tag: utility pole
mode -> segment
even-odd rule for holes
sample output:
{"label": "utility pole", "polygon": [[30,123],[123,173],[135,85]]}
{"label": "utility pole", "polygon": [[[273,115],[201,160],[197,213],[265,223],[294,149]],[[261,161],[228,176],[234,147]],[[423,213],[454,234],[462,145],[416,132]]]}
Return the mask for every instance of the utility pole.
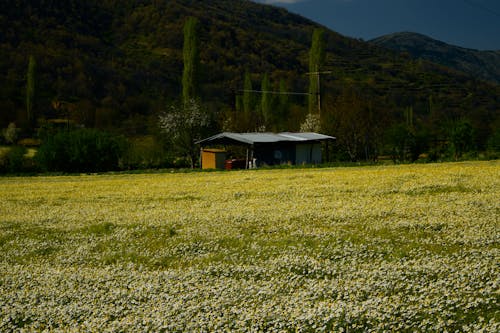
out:
{"label": "utility pole", "polygon": [[317,77],[317,91],[316,96],[317,94],[318,113],[318,114],[321,119],[321,95],[320,80],[320,76],[323,74],[331,74],[334,72],[330,71],[317,71],[315,72],[309,72],[304,74],[309,75],[316,75]]}

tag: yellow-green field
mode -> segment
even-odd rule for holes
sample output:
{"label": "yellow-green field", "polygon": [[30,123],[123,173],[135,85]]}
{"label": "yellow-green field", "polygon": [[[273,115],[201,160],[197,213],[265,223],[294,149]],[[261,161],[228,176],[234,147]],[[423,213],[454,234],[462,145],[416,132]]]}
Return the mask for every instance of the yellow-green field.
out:
{"label": "yellow-green field", "polygon": [[500,326],[500,161],[350,168],[278,170],[174,174],[110,175],[69,177],[0,178],[0,331],[187,331],[206,331],[379,332],[384,331],[469,332],[500,332]]}

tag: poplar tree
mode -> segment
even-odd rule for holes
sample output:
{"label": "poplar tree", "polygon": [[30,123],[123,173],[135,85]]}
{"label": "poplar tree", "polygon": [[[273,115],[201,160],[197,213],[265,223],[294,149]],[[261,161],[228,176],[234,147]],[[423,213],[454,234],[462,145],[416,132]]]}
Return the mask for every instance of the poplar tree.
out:
{"label": "poplar tree", "polygon": [[287,94],[288,88],[286,83],[284,79],[280,79],[279,89],[280,93],[279,98],[279,106],[278,111],[279,115],[279,119],[283,120],[288,118],[289,100],[289,95]]}
{"label": "poplar tree", "polygon": [[268,74],[266,73],[263,78],[261,85],[262,94],[261,101],[261,106],[264,123],[265,126],[269,126],[271,123],[272,112],[271,109],[272,105],[271,104],[272,100],[271,99],[270,88],[270,84]]}
{"label": "poplar tree", "polygon": [[27,76],[26,100],[27,121],[30,127],[32,125],[33,115],[33,108],[35,93],[35,80],[36,62],[34,56],[30,56],[29,60]]}
{"label": "poplar tree", "polygon": [[193,17],[189,17],[184,26],[184,36],[183,55],[184,67],[182,80],[183,96],[183,103],[188,104],[190,100],[197,97],[198,89],[198,78],[199,56],[198,33],[198,20]]}
{"label": "poplar tree", "polygon": [[246,124],[250,124],[252,116],[253,109],[252,95],[253,97],[251,90],[253,89],[252,87],[252,83],[250,74],[247,70],[245,73],[244,80],[243,104],[243,110]]}
{"label": "poplar tree", "polygon": [[319,83],[319,74],[315,75],[314,73],[318,73],[324,61],[325,53],[324,30],[318,28],[313,31],[312,42],[311,47],[309,55],[309,72],[310,76],[309,91],[309,113],[313,113],[318,107]]}

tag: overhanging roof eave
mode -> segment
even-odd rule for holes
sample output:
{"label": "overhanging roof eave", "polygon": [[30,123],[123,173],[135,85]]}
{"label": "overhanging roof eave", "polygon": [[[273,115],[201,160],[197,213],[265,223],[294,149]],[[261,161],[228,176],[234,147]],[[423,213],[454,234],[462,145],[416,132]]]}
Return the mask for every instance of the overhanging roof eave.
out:
{"label": "overhanging roof eave", "polygon": [[221,133],[213,136],[196,142],[196,144],[201,144],[199,145],[203,146],[211,144],[223,144],[221,145],[228,144],[237,144],[252,145],[255,143],[243,137],[237,133],[225,132]]}
{"label": "overhanging roof eave", "polygon": [[324,141],[335,140],[336,138],[331,136],[315,133],[297,133],[285,132],[276,134],[272,133],[240,133],[224,132],[205,139],[197,141],[196,144],[200,144],[202,146],[221,144],[219,145],[244,145],[249,146],[257,144],[287,143],[301,143],[320,142]]}

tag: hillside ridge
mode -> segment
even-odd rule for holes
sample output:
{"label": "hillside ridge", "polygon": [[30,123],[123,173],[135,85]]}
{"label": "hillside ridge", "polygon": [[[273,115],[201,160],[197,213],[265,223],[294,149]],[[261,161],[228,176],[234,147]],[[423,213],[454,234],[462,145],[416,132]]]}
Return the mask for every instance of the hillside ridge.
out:
{"label": "hillside ridge", "polygon": [[[260,127],[260,95],[253,95],[251,103],[256,121],[242,125],[241,94],[245,72],[250,73],[253,88],[259,88],[266,72],[273,90],[285,89],[292,92],[308,92],[308,71],[309,51],[313,31],[318,28],[325,29],[325,60],[321,69],[331,73],[321,76],[321,131],[339,138],[338,145],[351,159],[368,158],[387,145],[388,129],[403,125],[410,109],[415,132],[422,131],[422,138],[434,142],[446,142],[447,124],[464,118],[473,124],[476,146],[483,147],[499,126],[500,85],[481,81],[447,67],[424,60],[417,61],[408,55],[355,39],[346,37],[285,9],[244,0],[139,0],[69,0],[62,2],[50,0],[5,0],[0,3],[0,126],[5,129],[12,121],[22,128],[26,126],[26,75],[30,55],[36,60],[36,90],[33,112],[38,123],[51,119],[69,119],[80,126],[97,128],[121,133],[129,137],[159,134],[158,116],[178,100],[181,91],[183,26],[188,16],[196,17],[200,23],[200,102],[213,121],[212,134],[227,129],[235,131],[252,131]],[[302,96],[290,96],[284,101],[273,98],[274,113],[266,131],[298,131],[308,115],[307,99]],[[429,149],[428,141],[421,149]]]}
{"label": "hillside ridge", "polygon": [[414,57],[428,60],[463,72],[473,77],[497,83],[500,83],[500,50],[494,50],[482,51],[453,45],[437,40],[425,35],[413,32],[398,32],[379,37],[368,42],[400,52],[407,52]]}

